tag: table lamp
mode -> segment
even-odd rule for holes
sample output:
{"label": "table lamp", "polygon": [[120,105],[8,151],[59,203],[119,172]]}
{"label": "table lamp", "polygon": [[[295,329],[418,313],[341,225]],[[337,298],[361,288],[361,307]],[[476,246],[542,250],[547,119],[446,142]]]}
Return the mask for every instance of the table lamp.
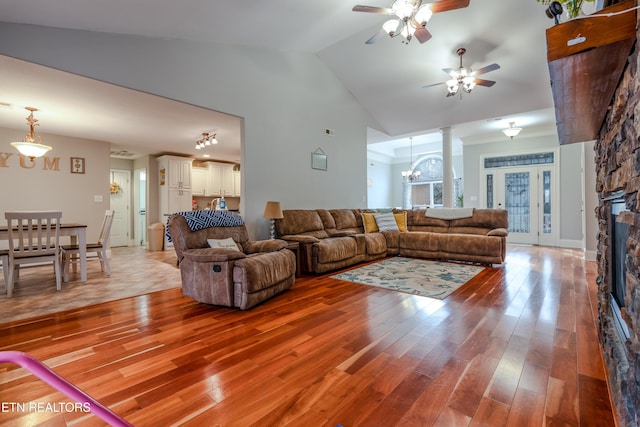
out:
{"label": "table lamp", "polygon": [[271,224],[270,229],[270,238],[275,240],[275,219],[279,219],[283,218],[282,208],[281,210],[280,202],[274,201],[267,201],[264,212],[263,217],[271,220]]}

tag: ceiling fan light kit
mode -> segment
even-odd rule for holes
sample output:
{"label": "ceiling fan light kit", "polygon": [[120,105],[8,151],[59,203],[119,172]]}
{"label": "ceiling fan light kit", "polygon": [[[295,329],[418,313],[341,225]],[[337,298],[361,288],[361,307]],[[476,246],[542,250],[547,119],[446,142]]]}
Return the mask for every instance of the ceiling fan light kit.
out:
{"label": "ceiling fan light kit", "polygon": [[431,37],[430,32],[425,28],[434,13],[466,7],[468,6],[470,0],[450,0],[446,2],[439,2],[432,0],[428,0],[423,4],[423,0],[394,0],[389,8],[370,6],[357,5],[353,7],[353,11],[395,16],[384,23],[380,31],[367,40],[365,44],[372,44],[378,41],[380,37],[386,34],[391,38],[402,36],[402,43],[409,44],[414,37],[421,43],[428,41]]}
{"label": "ceiling fan light kit", "polygon": [[[456,51],[460,59],[458,69],[443,69],[443,71],[451,76],[447,81],[423,86],[423,88],[426,88],[443,84],[447,86],[448,92],[446,96],[449,97],[460,93],[461,98],[463,92],[470,93],[478,85],[488,87],[495,85],[495,81],[480,79],[477,76],[496,70],[501,67],[497,64],[491,64],[475,71],[462,65],[462,57],[466,52],[466,48],[458,48]],[[460,88],[462,88],[462,92],[460,92]]]}

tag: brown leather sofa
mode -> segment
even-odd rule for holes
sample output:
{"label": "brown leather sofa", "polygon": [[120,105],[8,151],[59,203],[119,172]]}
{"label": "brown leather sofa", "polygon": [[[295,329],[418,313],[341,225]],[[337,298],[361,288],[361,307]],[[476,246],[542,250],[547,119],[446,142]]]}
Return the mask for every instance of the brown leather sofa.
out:
{"label": "brown leather sofa", "polygon": [[276,232],[280,239],[298,242],[300,246],[302,272],[318,274],[366,261],[382,258],[391,255],[470,262],[485,264],[500,264],[504,262],[506,254],[506,240],[508,224],[507,211],[495,209],[474,209],[471,217],[456,219],[443,219],[427,217],[424,209],[406,210],[407,231],[387,231],[366,233],[361,214],[374,211],[357,209],[316,209],[314,210],[283,210],[283,218],[275,221]]}
{"label": "brown leather sofa", "polygon": [[[183,294],[203,303],[239,308],[243,310],[254,306],[288,289],[294,284],[296,267],[295,254],[286,248],[287,242],[279,240],[250,241],[245,225],[208,227],[193,232],[184,217],[177,214],[169,217],[167,224],[177,257],[181,274]],[[225,248],[209,248],[208,239],[223,239],[232,237],[241,250]]]}

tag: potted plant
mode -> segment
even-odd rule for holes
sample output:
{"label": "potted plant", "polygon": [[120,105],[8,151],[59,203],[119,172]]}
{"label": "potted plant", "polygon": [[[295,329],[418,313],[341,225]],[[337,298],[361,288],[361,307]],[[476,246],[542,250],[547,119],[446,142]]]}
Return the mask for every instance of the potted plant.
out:
{"label": "potted plant", "polygon": [[556,1],[561,4],[566,12],[569,19],[572,19],[579,15],[580,13],[583,2],[593,2],[596,0],[537,0],[541,4],[548,5]]}

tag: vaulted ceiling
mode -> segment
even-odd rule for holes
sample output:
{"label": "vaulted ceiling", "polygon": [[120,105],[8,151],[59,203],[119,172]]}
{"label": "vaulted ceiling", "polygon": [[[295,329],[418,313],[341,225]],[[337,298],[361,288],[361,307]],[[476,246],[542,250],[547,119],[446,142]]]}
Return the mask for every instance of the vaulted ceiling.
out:
{"label": "vaulted ceiling", "polygon": [[[79,0],[58,0],[52,3],[33,0],[3,0],[1,20],[8,22],[165,38],[173,38],[311,52],[319,57],[378,122],[382,128],[370,131],[369,143],[434,132],[442,127],[451,126],[456,137],[470,143],[505,138],[500,132],[511,120],[524,129],[522,135],[555,135],[555,122],[546,57],[545,29],[554,24],[545,15],[543,5],[535,0],[470,0],[469,7],[435,14],[427,26],[433,37],[422,45],[416,39],[405,45],[398,39],[382,38],[375,44],[366,46],[365,41],[378,31],[387,16],[351,11],[356,4],[390,8],[390,0],[355,0],[351,3],[343,0],[247,0],[243,1],[199,0],[153,0],[94,2]],[[465,46],[464,65],[476,69],[492,63],[498,63],[501,68],[482,77],[497,81],[493,88],[478,87],[469,95],[446,97],[446,87],[442,85],[428,88],[422,86],[447,80],[442,68],[457,68],[459,60],[455,50]],[[109,123],[111,131],[101,130],[99,120],[86,120],[83,126],[89,138],[108,140],[126,150],[128,141],[154,138],[157,147],[159,134],[136,138],[112,131],[120,127],[131,132],[148,131],[149,127]],[[0,102],[10,86],[10,63],[19,75],[20,61],[2,57],[3,78],[0,82]],[[79,127],[77,114],[70,111],[75,117],[66,123],[62,117],[47,118],[47,130],[64,134],[63,127]],[[10,115],[0,108],[0,126],[16,128],[24,126],[24,110]],[[122,108],[136,108],[146,102],[139,95],[137,100],[128,104],[114,99]],[[185,118],[197,116],[193,106],[184,106]],[[238,126],[238,117],[228,117],[231,127]],[[155,123],[153,128],[166,133],[161,123]],[[114,96],[127,96],[126,92],[112,91]],[[127,120],[127,113],[112,120]],[[83,101],[79,98],[75,100],[80,110]],[[152,106],[136,112],[138,116]],[[149,150],[141,145],[140,153]],[[37,72],[59,72],[45,69]],[[187,121],[187,127],[196,125]]]}

